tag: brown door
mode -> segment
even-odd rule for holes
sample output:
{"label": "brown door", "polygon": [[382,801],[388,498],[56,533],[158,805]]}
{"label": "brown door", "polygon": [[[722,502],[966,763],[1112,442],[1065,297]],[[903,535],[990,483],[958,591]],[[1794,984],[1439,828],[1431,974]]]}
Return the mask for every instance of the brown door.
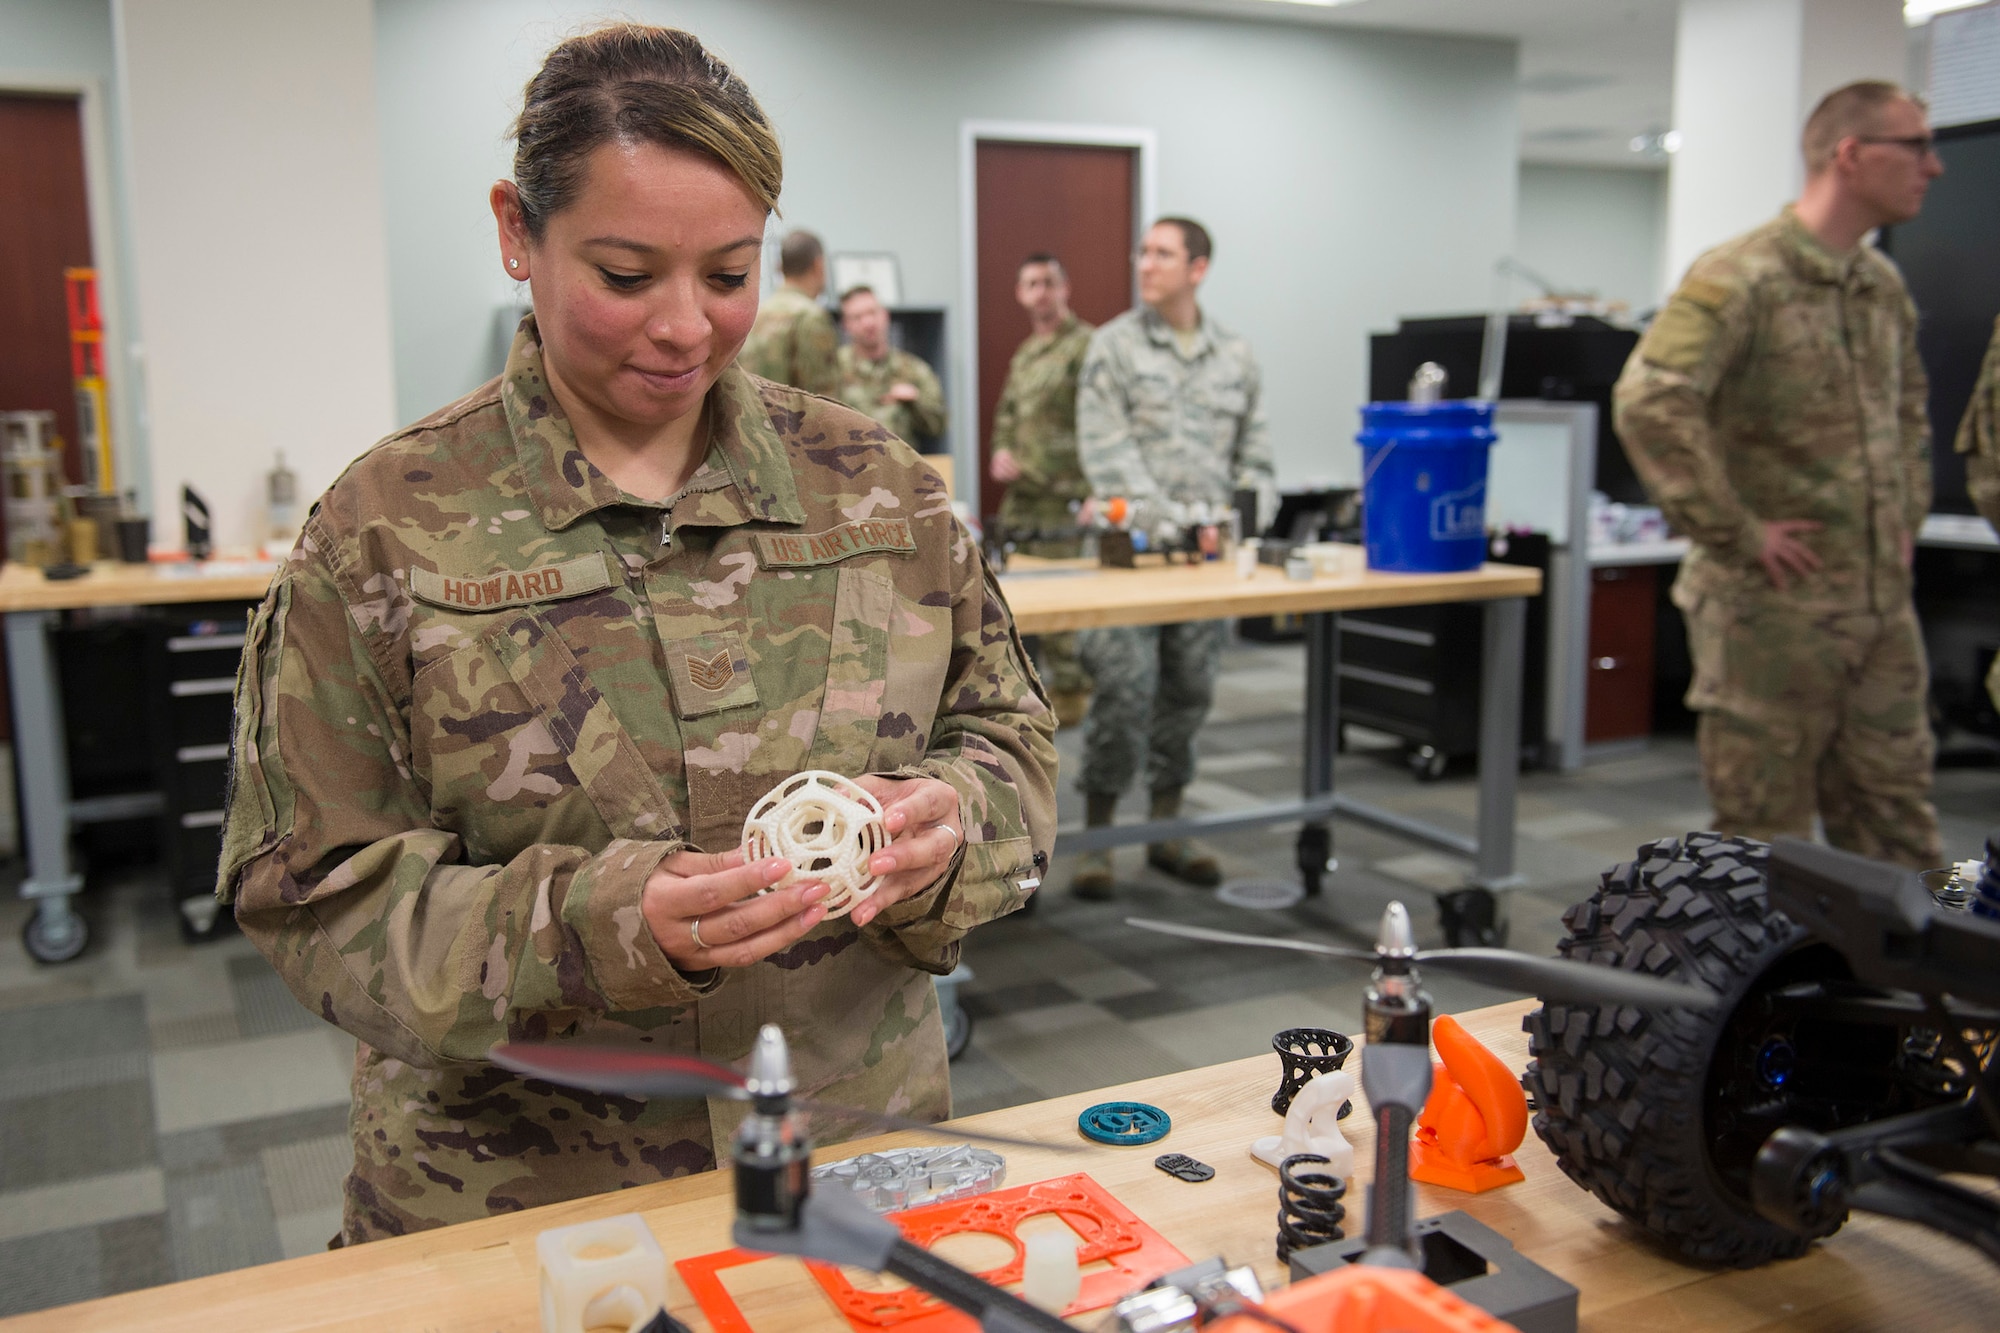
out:
{"label": "brown door", "polygon": [[1593,569],[1588,644],[1585,738],[1586,743],[1646,737],[1652,725],[1656,572],[1653,566],[1616,566]]}
{"label": "brown door", "polygon": [[5,182],[5,203],[0,205],[0,328],[0,410],[48,410],[56,413],[69,478],[80,477],[77,409],[71,373],[64,269],[92,264],[79,104],[75,97],[0,94],[0,182]]}
{"label": "brown door", "polygon": [[975,173],[978,324],[980,506],[986,515],[997,514],[1005,488],[989,476],[990,440],[994,414],[1013,353],[1031,330],[1014,294],[1018,266],[1027,255],[1045,251],[1061,258],[1070,280],[1072,309],[1087,322],[1101,324],[1130,307],[1134,300],[1135,203],[1138,169],[1136,149],[985,140],[976,144]]}

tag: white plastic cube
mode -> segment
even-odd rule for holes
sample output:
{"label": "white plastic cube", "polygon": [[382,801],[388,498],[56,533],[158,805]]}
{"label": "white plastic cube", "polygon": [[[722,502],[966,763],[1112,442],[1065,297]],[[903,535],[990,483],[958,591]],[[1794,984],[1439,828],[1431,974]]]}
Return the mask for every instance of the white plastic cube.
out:
{"label": "white plastic cube", "polygon": [[609,1325],[633,1331],[642,1328],[665,1305],[667,1284],[666,1257],[648,1227],[637,1214],[626,1214],[540,1232],[536,1242],[541,1278],[541,1321],[543,1333],[580,1333]]}

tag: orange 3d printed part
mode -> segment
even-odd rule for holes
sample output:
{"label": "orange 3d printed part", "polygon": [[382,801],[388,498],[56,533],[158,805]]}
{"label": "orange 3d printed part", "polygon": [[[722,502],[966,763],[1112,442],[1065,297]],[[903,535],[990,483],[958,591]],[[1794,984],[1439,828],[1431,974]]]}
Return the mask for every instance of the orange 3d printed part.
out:
{"label": "orange 3d printed part", "polygon": [[[1308,1278],[1268,1297],[1259,1308],[1301,1333],[1507,1333],[1514,1328],[1413,1270],[1350,1266]],[[1205,1333],[1271,1333],[1272,1320],[1238,1313],[1205,1325]]]}
{"label": "orange 3d printed part", "polygon": [[[1088,1175],[1081,1173],[956,1201],[933,1204],[888,1215],[911,1241],[928,1248],[946,1236],[969,1232],[989,1233],[1011,1243],[1015,1254],[1008,1263],[978,1275],[997,1286],[1021,1281],[1026,1249],[1015,1228],[1027,1218],[1052,1213],[1078,1234],[1077,1262],[1084,1268],[1103,1260],[1108,1266],[1083,1273],[1079,1296],[1061,1313],[1066,1316],[1110,1305],[1162,1275],[1188,1264],[1184,1255],[1121,1204]],[[867,1292],[851,1284],[837,1267],[808,1261],[805,1266],[852,1327],[862,1333],[893,1329],[900,1333],[977,1333],[973,1319],[915,1288]],[[734,1249],[676,1262],[676,1268],[716,1333],[753,1333],[718,1276],[720,1271],[766,1257],[754,1251]]]}
{"label": "orange 3d printed part", "polygon": [[1441,1016],[1433,1023],[1432,1038],[1442,1062],[1434,1066],[1434,1085],[1420,1116],[1411,1153],[1411,1176],[1418,1181],[1476,1193],[1525,1179],[1510,1154],[1523,1142],[1527,1124],[1526,1097],[1511,1070],[1449,1016]]}

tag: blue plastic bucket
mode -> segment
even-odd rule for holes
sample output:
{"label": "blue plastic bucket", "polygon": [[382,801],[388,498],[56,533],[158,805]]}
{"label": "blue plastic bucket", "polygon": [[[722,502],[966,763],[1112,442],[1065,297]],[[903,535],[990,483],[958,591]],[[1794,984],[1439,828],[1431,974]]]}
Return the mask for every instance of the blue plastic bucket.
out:
{"label": "blue plastic bucket", "polygon": [[1495,440],[1491,403],[1448,401],[1435,403],[1379,402],[1362,407],[1363,428],[1356,438],[1363,450],[1364,535],[1369,568],[1397,572],[1453,572],[1477,568],[1485,559],[1485,501],[1489,449]]}

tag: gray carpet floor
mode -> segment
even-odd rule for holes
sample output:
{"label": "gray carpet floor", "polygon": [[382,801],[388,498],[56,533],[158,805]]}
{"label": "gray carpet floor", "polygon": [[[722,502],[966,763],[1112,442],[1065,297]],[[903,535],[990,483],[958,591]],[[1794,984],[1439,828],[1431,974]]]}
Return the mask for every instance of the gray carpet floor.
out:
{"label": "gray carpet floor", "polygon": [[[90,952],[72,965],[39,968],[13,943],[27,909],[13,894],[17,865],[0,883],[0,1316],[317,1251],[337,1229],[352,1041],[296,1005],[261,958],[239,937],[191,947],[181,941],[160,877],[142,872],[95,881],[83,902],[96,931]],[[953,1066],[956,1110],[975,1112],[1255,1054],[1286,1026],[1357,1027],[1364,967],[1198,947],[1124,926],[1126,915],[1157,916],[1253,932],[1305,932],[1364,945],[1389,900],[1408,902],[1422,943],[1442,942],[1430,897],[1465,882],[1467,862],[1343,820],[1336,822],[1337,869],[1322,895],[1276,913],[1236,909],[1145,869],[1141,848],[1121,850],[1119,900],[1093,904],[1070,897],[1065,866],[1054,867],[1036,910],[981,928],[965,949],[975,978],[961,993],[975,1024],[972,1048]],[[1513,944],[1537,952],[1553,948],[1563,911],[1639,843],[1707,823],[1691,742],[1667,738],[1634,755],[1571,774],[1524,774],[1519,811],[1519,867],[1527,882],[1507,898]],[[1242,644],[1231,648],[1188,807],[1220,811],[1297,794],[1303,666],[1298,648]],[[1469,776],[1418,784],[1389,751],[1355,735],[1336,769],[1342,791],[1471,834],[1477,793]],[[1945,770],[1937,794],[1952,853],[1970,856],[2000,812],[2000,771]],[[1293,826],[1221,836],[1212,842],[1232,879],[1291,878]],[[1440,1013],[1474,1008],[1507,995],[1433,974],[1429,979]],[[1081,728],[1058,737],[1069,771],[1080,754]],[[1063,823],[1081,823],[1081,802],[1064,784]]]}

